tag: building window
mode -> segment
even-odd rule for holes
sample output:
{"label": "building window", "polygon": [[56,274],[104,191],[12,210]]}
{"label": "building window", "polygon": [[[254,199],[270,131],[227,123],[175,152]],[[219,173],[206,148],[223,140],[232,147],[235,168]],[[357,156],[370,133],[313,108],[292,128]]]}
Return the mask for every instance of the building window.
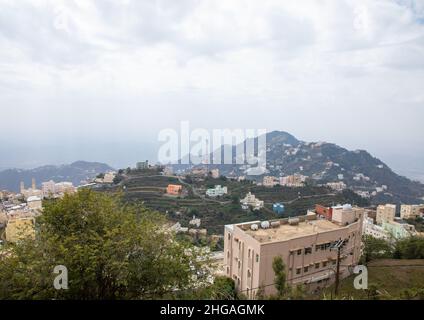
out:
{"label": "building window", "polygon": [[227,268],[227,274],[231,273],[230,272],[230,270],[228,266]]}
{"label": "building window", "polygon": [[309,269],[309,267],[307,266],[304,267],[304,272],[307,273]]}
{"label": "building window", "polygon": [[301,274],[301,268],[297,268],[296,271],[297,276],[298,275]]}
{"label": "building window", "polygon": [[309,247],[305,248],[305,255],[310,254],[312,254],[312,247]]}
{"label": "building window", "polygon": [[228,240],[231,240],[231,235],[232,234],[228,233]]}
{"label": "building window", "polygon": [[251,277],[251,273],[249,269],[247,272],[247,277],[250,278]]}
{"label": "building window", "polygon": [[228,260],[230,257],[230,253],[231,252],[227,251],[227,256]]}
{"label": "building window", "polygon": [[249,249],[248,252],[248,258],[250,258],[251,254],[251,249]]}
{"label": "building window", "polygon": [[301,255],[302,253],[302,249],[298,249],[297,251],[297,255]]}
{"label": "building window", "polygon": [[332,264],[335,265],[336,265],[336,260],[332,260]]}
{"label": "building window", "polygon": [[318,269],[320,268],[320,263],[315,263],[315,268]]}
{"label": "building window", "polygon": [[256,262],[259,262],[259,256],[260,255],[256,254]]}
{"label": "building window", "polygon": [[323,263],[323,267],[327,267],[327,262],[325,260]]}
{"label": "building window", "polygon": [[241,261],[238,261],[238,269],[242,268],[241,267]]}

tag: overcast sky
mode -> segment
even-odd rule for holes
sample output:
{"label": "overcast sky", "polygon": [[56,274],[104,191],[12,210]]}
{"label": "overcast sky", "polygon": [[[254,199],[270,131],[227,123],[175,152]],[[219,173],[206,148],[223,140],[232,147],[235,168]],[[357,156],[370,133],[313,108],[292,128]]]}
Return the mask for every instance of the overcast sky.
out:
{"label": "overcast sky", "polygon": [[103,161],[115,166],[124,166],[136,160],[156,156],[157,133],[164,128],[178,128],[181,120],[189,120],[192,128],[263,128],[290,132],[301,140],[334,142],[350,149],[365,149],[399,170],[424,170],[423,122],[424,118],[424,0],[278,1],[219,1],[171,0],[167,1],[55,0],[0,0],[0,140],[1,146],[0,167],[28,167],[49,163],[64,163],[80,159]]}

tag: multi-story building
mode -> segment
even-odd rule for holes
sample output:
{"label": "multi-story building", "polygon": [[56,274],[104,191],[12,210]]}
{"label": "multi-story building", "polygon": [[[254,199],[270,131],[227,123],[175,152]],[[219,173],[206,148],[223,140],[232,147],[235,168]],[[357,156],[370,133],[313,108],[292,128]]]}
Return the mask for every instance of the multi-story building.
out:
{"label": "multi-story building", "polygon": [[42,185],[42,194],[44,198],[50,197],[54,195],[56,192],[56,184],[54,181],[50,180],[51,181],[43,182]]}
{"label": "multi-story building", "polygon": [[366,216],[364,219],[363,224],[363,233],[364,235],[368,235],[378,239],[388,240],[390,238],[390,234],[381,226],[374,224],[374,219],[371,217]]}
{"label": "multi-story building", "polygon": [[277,178],[273,176],[264,176],[263,179],[263,186],[268,187],[273,187],[280,183],[279,182]]}
{"label": "multi-story building", "polygon": [[250,298],[254,298],[259,289],[263,290],[266,295],[275,294],[276,290],[274,286],[275,276],[272,266],[274,258],[278,256],[282,257],[286,270],[286,278],[287,284],[292,286],[305,285],[311,290],[325,287],[334,281],[338,254],[336,247],[340,247],[340,277],[344,278],[350,274],[350,268],[358,263],[360,256],[363,214],[363,209],[347,206],[334,215],[332,220],[318,219],[316,214],[311,213],[305,216],[269,221],[256,221],[225,226],[224,243],[224,262],[226,275],[234,279],[237,289],[245,294]]}
{"label": "multi-story building", "polygon": [[388,222],[390,221],[394,221],[396,214],[396,205],[391,204],[388,204],[384,205],[380,205],[377,207],[376,222],[381,225],[384,221]]}
{"label": "multi-story building", "polygon": [[254,210],[259,210],[264,207],[264,201],[257,199],[250,191],[243,200],[242,198],[240,201],[242,208],[246,210],[247,209],[250,207]]}
{"label": "multi-story building", "polygon": [[72,182],[63,182],[55,183],[54,181],[50,180],[51,181],[43,182],[42,185],[42,198],[58,197],[62,196],[67,193],[72,193],[76,192],[77,188],[74,187]]}
{"label": "multi-story building", "polygon": [[382,224],[382,228],[395,239],[401,239],[413,236],[417,234],[417,233],[414,226],[405,222],[401,220],[396,220],[398,221],[383,221]]}
{"label": "multi-story building", "polygon": [[282,177],[280,179],[280,184],[281,186],[294,187],[300,187],[304,186],[304,184],[307,178],[307,176],[304,176],[299,174],[295,174],[293,175]]}
{"label": "multi-story building", "polygon": [[207,196],[211,197],[215,197],[222,196],[228,193],[228,190],[226,186],[222,187],[221,185],[216,185],[214,186],[216,187],[207,189],[206,194]]}
{"label": "multi-story building", "polygon": [[420,204],[422,205],[401,205],[400,212],[400,217],[403,219],[413,219],[418,217],[422,217],[424,214],[424,204]]}
{"label": "multi-story building", "polygon": [[34,196],[27,198],[27,204],[29,209],[32,210],[41,210],[42,208],[42,198],[40,197]]}
{"label": "multi-story building", "polygon": [[148,169],[149,168],[149,164],[148,160],[141,162],[137,162],[136,164],[136,168],[137,170],[141,170]]}
{"label": "multi-story building", "polygon": [[333,190],[338,191],[342,191],[346,189],[347,187],[347,185],[343,182],[339,181],[341,182],[330,182],[326,184],[327,186]]}

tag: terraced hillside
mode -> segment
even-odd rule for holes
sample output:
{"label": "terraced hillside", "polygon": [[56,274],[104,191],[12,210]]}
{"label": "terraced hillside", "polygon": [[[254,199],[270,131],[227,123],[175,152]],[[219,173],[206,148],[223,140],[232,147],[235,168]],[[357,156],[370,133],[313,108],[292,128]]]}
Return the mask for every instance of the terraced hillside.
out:
{"label": "terraced hillside", "polygon": [[[202,179],[195,179],[172,176],[162,176],[159,171],[149,170],[141,172],[131,172],[125,175],[123,180],[117,185],[106,190],[113,191],[121,190],[126,200],[132,202],[142,203],[147,207],[167,214],[171,221],[178,222],[187,227],[194,214],[202,220],[202,228],[208,229],[208,234],[223,234],[224,224],[236,223],[254,220],[261,220],[278,218],[272,210],[273,203],[280,202],[284,204],[286,208],[284,216],[293,216],[306,214],[307,209],[313,208],[316,203],[331,205],[339,203],[355,203],[361,205],[368,205],[362,198],[349,191],[342,193],[335,193],[326,187],[315,187],[309,186],[301,188],[276,187],[272,188],[257,186],[248,181],[240,182],[229,180],[223,178],[217,179],[208,178]],[[258,211],[242,210],[239,201],[249,191],[265,202],[265,208]],[[221,198],[209,198],[205,196],[205,190],[215,185],[228,186],[229,194]],[[183,185],[184,192],[181,196],[175,197],[166,195],[165,191],[168,184],[178,184]]]}

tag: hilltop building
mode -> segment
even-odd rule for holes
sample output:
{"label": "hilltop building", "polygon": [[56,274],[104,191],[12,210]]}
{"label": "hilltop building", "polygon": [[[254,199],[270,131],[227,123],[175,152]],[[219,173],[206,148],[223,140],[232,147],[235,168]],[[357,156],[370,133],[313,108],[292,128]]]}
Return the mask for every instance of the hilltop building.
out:
{"label": "hilltop building", "polygon": [[148,160],[141,162],[137,162],[136,164],[136,168],[137,170],[141,170],[148,169],[149,168],[149,164]]}
{"label": "hilltop building", "polygon": [[226,186],[222,187],[221,185],[215,185],[215,187],[206,190],[206,195],[210,197],[216,197],[226,195],[228,192],[228,190]]}
{"label": "hilltop building", "polygon": [[103,183],[108,184],[112,184],[116,176],[116,172],[109,172],[105,173],[103,180]]}
{"label": "hilltop building", "polygon": [[307,176],[305,176],[298,174],[293,174],[295,175],[291,175],[283,177],[280,178],[280,184],[281,186],[294,187],[300,187],[304,186]]}
{"label": "hilltop building", "polygon": [[330,182],[325,185],[327,186],[333,190],[339,192],[344,190],[348,187],[347,186],[344,182],[340,181],[341,182]]}
{"label": "hilltop building", "polygon": [[211,177],[215,179],[218,179],[220,177],[220,173],[219,169],[212,169],[211,172]]}
{"label": "hilltop building", "polygon": [[247,210],[249,207],[253,209],[254,210],[259,210],[264,207],[264,201],[257,199],[250,191],[243,200],[242,198],[240,201],[242,205],[242,209]]}
{"label": "hilltop building", "polygon": [[177,185],[169,184],[167,187],[166,192],[168,195],[172,195],[176,196],[181,194],[182,192],[182,187],[181,185]]}
{"label": "hilltop building", "polygon": [[276,177],[272,176],[265,176],[263,179],[263,186],[268,187],[273,187],[279,184],[279,180]]}

